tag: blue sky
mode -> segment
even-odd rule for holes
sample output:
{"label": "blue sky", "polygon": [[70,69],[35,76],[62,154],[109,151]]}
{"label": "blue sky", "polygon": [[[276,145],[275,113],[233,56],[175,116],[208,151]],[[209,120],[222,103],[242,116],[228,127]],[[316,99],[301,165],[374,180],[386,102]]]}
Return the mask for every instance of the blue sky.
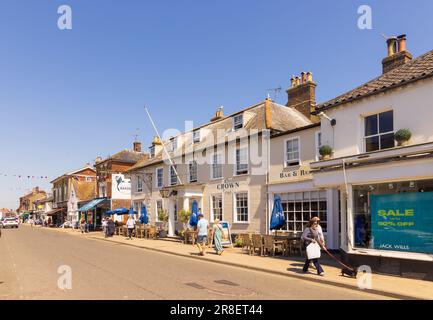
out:
{"label": "blue sky", "polygon": [[[290,75],[311,70],[317,84],[317,101],[322,102],[381,74],[381,59],[386,55],[386,46],[381,34],[390,35],[408,34],[408,50],[416,57],[432,48],[431,35],[433,31],[433,2],[428,0],[402,1],[393,0],[333,1],[256,0],[218,1],[188,0],[121,1],[83,0],[42,1],[0,0],[0,174],[0,207],[17,208],[18,197],[36,185],[49,190],[49,179],[17,179],[14,174],[54,177],[93,161],[99,154],[103,157],[131,146],[136,129],[144,146],[148,146],[154,134],[142,106],[148,106],[159,128],[183,128],[185,120],[192,120],[197,125],[208,121],[218,106],[223,105],[227,114],[263,100],[271,87],[288,88]],[[358,7],[363,4],[371,5],[373,15],[373,30],[361,30],[357,28]],[[64,4],[71,5],[73,29],[61,31],[57,27],[57,8]],[[284,89],[275,99],[282,104],[287,103]]]}

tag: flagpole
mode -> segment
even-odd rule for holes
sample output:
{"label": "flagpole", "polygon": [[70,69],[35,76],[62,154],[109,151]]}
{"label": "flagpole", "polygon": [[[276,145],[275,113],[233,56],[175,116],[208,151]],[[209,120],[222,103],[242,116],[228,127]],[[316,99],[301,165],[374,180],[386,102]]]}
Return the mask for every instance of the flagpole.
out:
{"label": "flagpole", "polygon": [[182,182],[171,158],[166,148],[154,122],[146,106],[144,108],[153,127],[155,131],[157,136],[161,142],[163,149],[166,155],[167,156],[171,166],[175,173],[180,185],[182,185]]}

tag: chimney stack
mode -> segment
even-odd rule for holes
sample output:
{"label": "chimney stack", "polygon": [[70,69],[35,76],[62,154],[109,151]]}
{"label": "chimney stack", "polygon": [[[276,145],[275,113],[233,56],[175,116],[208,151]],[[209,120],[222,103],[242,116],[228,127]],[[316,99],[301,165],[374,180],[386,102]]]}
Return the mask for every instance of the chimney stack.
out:
{"label": "chimney stack", "polygon": [[219,106],[216,111],[214,116],[210,121],[212,122],[223,118],[224,117],[223,110],[224,109],[223,106]]}
{"label": "chimney stack", "polygon": [[134,141],[133,145],[133,149],[136,153],[137,152],[141,153],[142,149],[141,148],[141,142],[137,141]]}
{"label": "chimney stack", "polygon": [[406,35],[403,34],[397,37],[391,37],[387,39],[387,44],[388,56],[382,60],[383,74],[384,74],[394,69],[403,65],[412,59],[411,53],[406,50]]}
{"label": "chimney stack", "polygon": [[321,120],[316,116],[311,115],[311,112],[315,110],[316,103],[315,96],[315,89],[317,84],[313,82],[312,73],[310,72],[302,72],[301,77],[297,76],[295,79],[292,75],[291,82],[292,86],[287,91],[288,99],[287,106],[295,109],[303,114],[313,122]]}

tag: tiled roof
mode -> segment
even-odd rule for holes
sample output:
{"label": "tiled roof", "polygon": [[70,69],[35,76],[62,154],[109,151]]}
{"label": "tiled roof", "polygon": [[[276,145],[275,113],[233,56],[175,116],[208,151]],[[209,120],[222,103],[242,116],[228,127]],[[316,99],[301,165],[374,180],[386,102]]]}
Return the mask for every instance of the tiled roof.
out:
{"label": "tiled roof", "polygon": [[[229,141],[234,136],[231,136],[233,125],[233,116],[243,112],[244,116],[244,127],[246,130],[255,129],[259,131],[266,129],[273,131],[285,131],[306,126],[313,123],[308,118],[298,111],[292,108],[278,104],[270,100],[266,100],[216,121],[210,122],[199,127],[201,130],[201,141],[193,145],[193,150],[202,150],[215,144],[214,139],[207,139],[206,136],[211,134],[216,140],[218,130],[226,130],[225,141]],[[159,150],[152,159],[144,159],[138,162],[127,171],[133,171],[137,169],[161,162],[163,159],[164,150]],[[170,143],[168,140],[163,142],[167,149]],[[179,140],[178,149],[183,147]],[[186,138],[184,143],[191,143]],[[268,110],[268,121],[265,117]],[[196,127],[193,131],[198,129]],[[187,150],[188,148],[183,148]]]}
{"label": "tiled roof", "polygon": [[93,199],[96,195],[96,183],[95,181],[91,182],[83,181],[79,181],[75,179],[72,179],[72,183],[77,197],[80,201],[85,201]]}
{"label": "tiled roof", "polygon": [[123,151],[117,153],[111,156],[104,160],[102,161],[104,162],[110,160],[114,160],[127,163],[135,163],[143,159],[148,157],[148,154],[127,150],[123,150]]}
{"label": "tiled roof", "polygon": [[433,76],[433,50],[421,56],[402,65],[356,88],[333,99],[321,104],[316,107],[316,113],[324,110],[365,97],[381,92],[405,85],[405,84],[409,83]]}

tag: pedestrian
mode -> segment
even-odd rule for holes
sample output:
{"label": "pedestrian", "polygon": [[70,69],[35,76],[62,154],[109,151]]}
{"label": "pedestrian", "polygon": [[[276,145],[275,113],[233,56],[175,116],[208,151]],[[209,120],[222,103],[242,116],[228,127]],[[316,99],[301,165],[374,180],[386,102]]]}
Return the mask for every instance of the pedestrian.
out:
{"label": "pedestrian", "polygon": [[80,228],[82,233],[85,233],[86,231],[86,221],[84,217],[82,217],[80,221]]}
{"label": "pedestrian", "polygon": [[105,217],[102,220],[102,230],[105,237],[106,239],[107,235],[107,221]]}
{"label": "pedestrian", "polygon": [[135,226],[136,223],[134,217],[131,215],[130,214],[126,223],[128,232],[128,238],[126,238],[132,240],[132,236]]}
{"label": "pedestrian", "polygon": [[223,252],[222,242],[223,234],[223,229],[219,219],[215,219],[214,221],[212,233],[212,237],[214,245],[215,250],[218,255],[221,255]]}
{"label": "pedestrian", "polygon": [[111,217],[109,219],[108,217],[107,226],[107,231],[106,236],[111,237],[114,235],[115,225]]}
{"label": "pedestrian", "polygon": [[198,220],[197,226],[198,234],[197,245],[199,249],[199,255],[204,256],[206,251],[206,246],[208,239],[208,234],[209,222],[205,219],[203,214],[199,212],[198,216],[199,222]]}
{"label": "pedestrian", "polygon": [[[323,232],[321,232],[321,228],[319,228],[319,221],[320,221],[317,217],[313,217],[308,223],[303,232],[301,239],[303,243],[305,250],[309,244],[314,243],[318,243],[322,248],[324,245]],[[306,261],[303,268],[303,272],[307,274],[311,261],[316,269],[318,275],[322,276],[324,275],[324,271],[319,262],[319,258],[311,259],[309,259],[307,255]]]}

